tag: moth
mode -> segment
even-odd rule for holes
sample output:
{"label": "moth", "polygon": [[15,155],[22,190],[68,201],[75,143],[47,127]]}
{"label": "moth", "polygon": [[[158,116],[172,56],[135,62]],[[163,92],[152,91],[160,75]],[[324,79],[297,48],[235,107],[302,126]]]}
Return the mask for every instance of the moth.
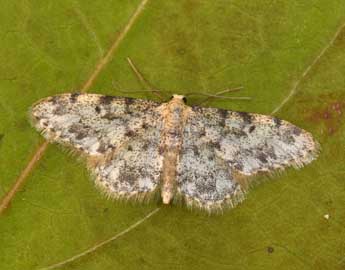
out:
{"label": "moth", "polygon": [[319,146],[310,133],[288,122],[272,116],[187,105],[183,95],[174,95],[167,103],[158,103],[147,100],[91,94],[68,93],[42,99],[32,106],[30,113],[33,125],[41,132],[47,140],[68,146],[84,155],[97,185],[111,197],[144,199],[159,191],[164,205],[180,198],[189,206],[195,206],[208,210],[218,209],[227,206],[233,207],[243,200],[252,176],[262,172],[270,173],[291,166],[299,168],[317,158]]}

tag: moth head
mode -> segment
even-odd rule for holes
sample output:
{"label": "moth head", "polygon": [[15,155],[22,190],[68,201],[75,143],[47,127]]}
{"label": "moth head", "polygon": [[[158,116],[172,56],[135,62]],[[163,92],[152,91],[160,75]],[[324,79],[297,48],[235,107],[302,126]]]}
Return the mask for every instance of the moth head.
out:
{"label": "moth head", "polygon": [[180,102],[182,101],[185,105],[187,102],[187,101],[186,97],[182,95],[175,94],[171,96],[170,100],[180,101]]}

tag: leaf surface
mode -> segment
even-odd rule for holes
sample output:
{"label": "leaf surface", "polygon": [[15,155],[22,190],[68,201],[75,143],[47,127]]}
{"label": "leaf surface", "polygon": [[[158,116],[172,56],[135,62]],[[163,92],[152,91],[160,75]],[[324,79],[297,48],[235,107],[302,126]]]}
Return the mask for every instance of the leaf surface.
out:
{"label": "leaf surface", "polygon": [[[177,206],[164,207],[144,223],[101,249],[61,268],[66,269],[211,269],[341,269],[345,267],[344,251],[345,189],[345,127],[344,122],[345,98],[345,30],[340,28],[345,21],[345,2],[337,0],[289,1],[224,1],[185,0],[181,1],[150,1],[98,77],[89,92],[117,95],[125,95],[118,90],[139,90],[143,88],[125,59],[129,56],[146,79],[162,91],[184,94],[197,91],[212,93],[231,87],[244,86],[243,95],[253,97],[251,102],[222,100],[215,100],[208,106],[266,114],[271,114],[299,83],[294,93],[275,115],[311,132],[320,143],[322,151],[318,160],[298,171],[291,169],[253,188],[241,205],[220,215],[209,215]],[[40,98],[63,92],[78,91],[92,73],[99,59],[104,56],[141,1],[63,1],[6,1],[0,11],[0,32],[2,45],[0,51],[0,197],[9,190],[43,139],[29,124],[27,114],[29,107]],[[108,200],[95,188],[84,163],[57,146],[51,145],[7,210],[0,218],[0,269],[37,269],[66,259],[124,230],[156,208],[158,204],[133,204]],[[154,95],[145,92],[125,94],[128,96],[155,99]],[[199,97],[188,99],[189,104],[198,103]],[[330,43],[338,29],[340,34]]]}

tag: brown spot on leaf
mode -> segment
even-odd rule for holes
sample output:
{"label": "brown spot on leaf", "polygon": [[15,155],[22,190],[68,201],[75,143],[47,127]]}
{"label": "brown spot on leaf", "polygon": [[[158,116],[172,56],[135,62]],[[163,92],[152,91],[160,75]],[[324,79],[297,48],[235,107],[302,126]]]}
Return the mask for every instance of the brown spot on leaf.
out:
{"label": "brown spot on leaf", "polygon": [[274,252],[274,248],[270,246],[267,247],[267,252],[269,253],[273,253]]}
{"label": "brown spot on leaf", "polygon": [[315,106],[310,109],[305,109],[306,116],[307,120],[311,121],[311,122],[323,125],[324,129],[323,129],[326,134],[330,135],[334,135],[339,129],[344,122],[343,112],[345,109],[345,100],[343,99],[336,98],[331,94],[327,95],[323,94],[319,98],[322,102],[317,106]]}

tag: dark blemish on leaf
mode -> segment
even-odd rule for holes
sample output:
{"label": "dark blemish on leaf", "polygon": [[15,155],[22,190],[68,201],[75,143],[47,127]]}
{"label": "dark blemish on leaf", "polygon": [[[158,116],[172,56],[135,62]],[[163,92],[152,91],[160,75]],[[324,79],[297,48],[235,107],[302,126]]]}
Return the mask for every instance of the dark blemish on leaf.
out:
{"label": "dark blemish on leaf", "polygon": [[111,104],[115,97],[111,96],[109,96],[105,95],[107,96],[102,96],[99,98],[99,102],[104,105],[108,105]]}
{"label": "dark blemish on leaf", "polygon": [[255,130],[256,126],[252,125],[251,127],[250,125],[249,132],[250,133],[251,133]]}
{"label": "dark blemish on leaf", "polygon": [[96,112],[99,113],[101,112],[101,108],[98,106],[96,106],[95,109]]}
{"label": "dark blemish on leaf", "polygon": [[70,99],[71,103],[75,103],[76,102],[78,97],[80,94],[81,93],[72,93],[70,97]]}
{"label": "dark blemish on leaf", "polygon": [[328,112],[324,112],[323,117],[325,119],[329,119],[330,117],[330,113]]}
{"label": "dark blemish on leaf", "polygon": [[270,246],[267,247],[267,252],[269,253],[273,253],[274,252],[274,248]]}
{"label": "dark blemish on leaf", "polygon": [[273,121],[275,124],[278,129],[281,125],[282,120],[278,118],[274,117],[273,116]]}
{"label": "dark blemish on leaf", "polygon": [[237,112],[238,116],[240,116],[242,119],[246,124],[250,124],[252,121],[252,117],[249,113],[245,112]]}
{"label": "dark blemish on leaf", "polygon": [[187,52],[186,51],[184,48],[181,48],[177,49],[177,54],[182,55],[183,55]]}
{"label": "dark blemish on leaf", "polygon": [[326,94],[323,94],[317,97],[318,106],[309,107],[305,106],[303,108],[303,112],[306,116],[305,118],[309,121],[314,123],[319,124],[324,128],[324,134],[328,135],[332,135],[336,134],[343,124],[345,119],[343,115],[343,112],[345,108],[345,104],[344,97],[340,97],[337,95],[330,93]]}

